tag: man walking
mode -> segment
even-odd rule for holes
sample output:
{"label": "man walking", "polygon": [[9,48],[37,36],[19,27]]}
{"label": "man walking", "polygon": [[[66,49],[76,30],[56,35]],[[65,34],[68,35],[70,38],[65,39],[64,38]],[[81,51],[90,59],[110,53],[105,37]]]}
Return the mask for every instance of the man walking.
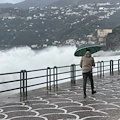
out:
{"label": "man walking", "polygon": [[81,69],[82,67],[83,80],[83,84],[84,98],[86,98],[86,90],[87,78],[89,77],[91,85],[91,88],[92,94],[96,93],[96,91],[94,91],[94,84],[92,72],[92,66],[95,66],[94,58],[92,57],[89,49],[87,49],[85,55],[81,58],[80,65]]}

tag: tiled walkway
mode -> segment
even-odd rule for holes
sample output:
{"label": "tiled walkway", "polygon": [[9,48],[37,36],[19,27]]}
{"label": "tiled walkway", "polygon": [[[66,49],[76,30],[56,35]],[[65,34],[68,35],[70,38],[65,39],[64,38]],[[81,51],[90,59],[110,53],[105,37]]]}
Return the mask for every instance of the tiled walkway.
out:
{"label": "tiled walkway", "polygon": [[6,104],[0,106],[0,119],[7,120],[118,120],[120,117],[120,77],[119,75],[116,75],[112,76],[108,76],[101,79],[95,78],[94,79],[97,93],[93,95],[92,96],[89,83],[88,81],[87,90],[87,98],[84,99],[83,97],[82,84],[82,80],[78,80],[76,84],[71,86],[70,82],[62,84],[59,85],[58,91],[52,92],[47,93],[45,89],[35,90],[31,92],[28,93],[28,100],[23,102],[19,102]]}

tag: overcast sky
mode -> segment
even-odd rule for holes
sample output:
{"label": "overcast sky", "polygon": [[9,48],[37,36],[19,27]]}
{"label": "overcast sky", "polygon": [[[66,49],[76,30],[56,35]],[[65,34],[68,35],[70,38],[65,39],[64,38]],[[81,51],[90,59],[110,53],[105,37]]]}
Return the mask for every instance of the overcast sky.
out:
{"label": "overcast sky", "polygon": [[0,0],[0,3],[14,3],[12,4],[18,3],[26,0]]}

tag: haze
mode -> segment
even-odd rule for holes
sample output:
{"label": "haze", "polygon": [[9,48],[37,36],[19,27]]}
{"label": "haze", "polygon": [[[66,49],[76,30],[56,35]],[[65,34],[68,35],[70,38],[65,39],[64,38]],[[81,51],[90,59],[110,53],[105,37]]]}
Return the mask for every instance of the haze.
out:
{"label": "haze", "polygon": [[0,0],[0,3],[12,3],[13,4],[25,1],[26,0]]}

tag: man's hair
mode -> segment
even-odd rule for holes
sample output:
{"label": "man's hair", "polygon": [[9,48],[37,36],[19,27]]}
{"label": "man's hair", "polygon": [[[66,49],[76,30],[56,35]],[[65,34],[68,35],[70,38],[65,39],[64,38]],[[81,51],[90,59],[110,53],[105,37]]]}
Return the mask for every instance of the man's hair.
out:
{"label": "man's hair", "polygon": [[90,52],[90,49],[87,49],[85,50]]}

